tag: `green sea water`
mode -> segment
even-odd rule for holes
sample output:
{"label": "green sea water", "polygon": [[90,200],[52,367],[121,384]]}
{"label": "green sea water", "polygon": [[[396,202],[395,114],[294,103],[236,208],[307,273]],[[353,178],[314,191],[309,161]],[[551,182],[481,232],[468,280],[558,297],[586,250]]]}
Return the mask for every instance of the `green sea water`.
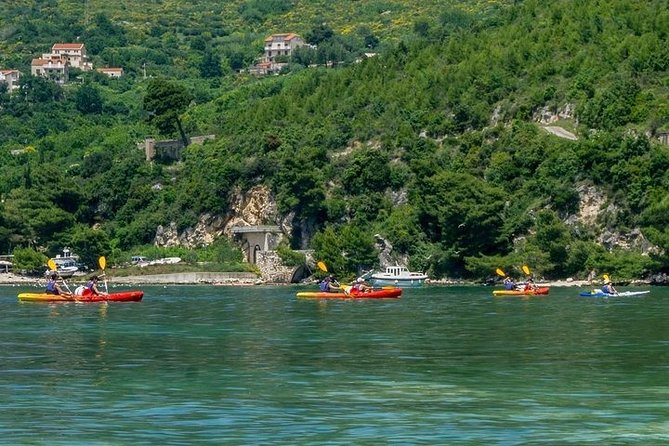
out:
{"label": "green sea water", "polygon": [[16,296],[22,287],[0,287],[0,444],[91,445],[444,445],[640,445],[669,444],[669,288],[654,288],[642,297],[597,299],[578,297],[579,288],[553,288],[548,296],[494,298],[489,287],[430,287],[407,290],[400,300],[297,300],[295,287],[144,287],[145,298],[139,303],[79,304],[20,303]]}

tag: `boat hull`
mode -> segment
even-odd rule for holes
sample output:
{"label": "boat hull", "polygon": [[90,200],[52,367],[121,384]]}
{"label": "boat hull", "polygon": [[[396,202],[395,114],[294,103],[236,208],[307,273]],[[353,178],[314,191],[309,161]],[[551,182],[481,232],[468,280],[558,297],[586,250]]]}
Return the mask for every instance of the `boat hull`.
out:
{"label": "boat hull", "polygon": [[392,288],[390,289],[383,289],[366,292],[352,292],[347,294],[343,292],[322,292],[318,291],[310,292],[297,292],[297,298],[333,299],[375,299],[398,298],[402,295],[402,288]]}
{"label": "boat hull", "polygon": [[370,280],[371,284],[376,287],[389,286],[393,286],[401,288],[413,288],[422,287],[425,281],[425,278],[413,278],[409,279],[399,278],[381,278],[372,276]]}
{"label": "boat hull", "polygon": [[639,296],[644,295],[649,293],[650,291],[630,291],[622,292],[615,294],[611,294],[605,293],[601,291],[591,292],[593,291],[578,293],[582,297],[606,298],[609,297],[620,297]]}
{"label": "boat hull", "polygon": [[545,295],[549,294],[549,287],[540,287],[533,290],[497,290],[493,291],[493,296],[522,296],[541,295]]}
{"label": "boat hull", "polygon": [[58,295],[42,293],[21,293],[17,296],[20,301],[43,302],[122,302],[139,301],[143,298],[144,292],[142,291],[124,291],[126,292],[111,293],[107,295],[72,296]]}

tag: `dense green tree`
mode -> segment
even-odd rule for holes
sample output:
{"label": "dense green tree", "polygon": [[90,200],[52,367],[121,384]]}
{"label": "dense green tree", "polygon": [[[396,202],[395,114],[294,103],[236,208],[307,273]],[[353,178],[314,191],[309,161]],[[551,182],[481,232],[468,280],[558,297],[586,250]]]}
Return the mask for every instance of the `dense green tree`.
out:
{"label": "dense green tree", "polygon": [[392,245],[393,249],[400,253],[413,254],[416,250],[418,242],[424,242],[424,235],[421,230],[416,212],[413,207],[406,205],[402,205],[393,208],[390,214],[385,222],[383,222],[381,231],[388,239]]}
{"label": "dense green tree", "polygon": [[383,153],[379,150],[365,150],[354,155],[350,163],[342,172],[341,179],[345,189],[349,194],[356,195],[371,192],[377,192],[384,191],[390,184],[390,169],[388,156]]}
{"label": "dense green tree", "polygon": [[46,270],[46,265],[48,258],[43,254],[32,248],[15,248],[12,253],[13,255],[13,265],[14,269],[19,271],[24,270],[33,274],[38,274]]}
{"label": "dense green tree", "polygon": [[569,254],[568,251],[572,239],[568,230],[555,213],[550,211],[540,211],[536,217],[536,233],[530,237],[528,243],[536,245],[539,250],[547,254],[549,262],[553,265],[553,268],[548,270],[544,269],[544,273],[551,274],[555,277],[561,277],[565,272],[564,268],[567,263]]}
{"label": "dense green tree", "polygon": [[84,36],[84,40],[88,51],[93,54],[99,54],[104,48],[111,47],[121,47],[127,45],[127,37],[124,28],[118,25],[115,25],[105,13],[97,13],[94,18],[94,22],[93,26],[89,27]]}
{"label": "dense green tree", "polygon": [[447,172],[445,171],[421,182],[415,191],[419,222],[430,240],[448,247],[454,247],[460,256],[483,253],[488,254],[501,249],[504,245],[499,239],[502,223],[504,192],[468,174]]}
{"label": "dense green tree", "polygon": [[350,279],[353,274],[357,274],[363,271],[372,269],[377,263],[377,253],[372,236],[365,229],[351,225],[347,225],[337,229],[329,227],[314,236],[313,242],[316,258],[320,259],[325,262],[329,271],[341,278]]}
{"label": "dense green tree", "polygon": [[107,233],[102,230],[79,226],[74,231],[71,238],[71,249],[78,254],[80,262],[90,268],[98,268],[98,260],[100,256],[107,256],[111,251],[110,241]]}
{"label": "dense green tree", "polygon": [[192,99],[192,94],[184,87],[176,82],[161,78],[155,78],[150,80],[144,97],[143,106],[148,115],[147,118],[149,122],[155,124],[158,129],[164,134],[169,134],[173,132],[176,127],[185,146],[188,145],[188,139],[183,129],[180,116],[186,109]]}
{"label": "dense green tree", "polygon": [[334,31],[329,25],[325,23],[321,23],[313,27],[305,36],[306,42],[312,45],[319,45],[325,42],[329,41],[333,39],[335,35]]}
{"label": "dense green tree", "polygon": [[16,98],[29,103],[45,103],[59,100],[63,98],[63,90],[58,84],[45,78],[24,74],[19,81],[20,89],[23,94]]}
{"label": "dense green tree", "polygon": [[222,71],[220,58],[217,57],[211,49],[206,49],[200,66],[200,72],[203,78],[209,78],[220,77],[223,73]]}
{"label": "dense green tree", "polygon": [[99,89],[88,83],[81,86],[75,93],[75,99],[76,107],[81,113],[88,114],[100,113],[103,108],[103,101]]}

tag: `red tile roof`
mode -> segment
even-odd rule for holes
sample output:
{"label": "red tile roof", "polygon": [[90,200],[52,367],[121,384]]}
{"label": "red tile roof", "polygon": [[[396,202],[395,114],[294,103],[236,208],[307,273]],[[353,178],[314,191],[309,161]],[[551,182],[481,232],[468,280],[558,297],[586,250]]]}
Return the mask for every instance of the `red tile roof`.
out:
{"label": "red tile roof", "polygon": [[58,58],[52,59],[47,59],[39,58],[37,59],[33,59],[31,63],[32,66],[48,65],[49,63],[58,64],[65,64],[66,60]]}
{"label": "red tile roof", "polygon": [[279,39],[288,41],[293,39],[299,37],[297,34],[293,33],[282,33],[278,34],[274,34],[270,36],[265,39],[265,42],[270,42],[274,40],[278,40]]}
{"label": "red tile roof", "polygon": [[52,50],[61,50],[72,49],[76,49],[80,50],[84,47],[84,43],[57,43],[52,46]]}

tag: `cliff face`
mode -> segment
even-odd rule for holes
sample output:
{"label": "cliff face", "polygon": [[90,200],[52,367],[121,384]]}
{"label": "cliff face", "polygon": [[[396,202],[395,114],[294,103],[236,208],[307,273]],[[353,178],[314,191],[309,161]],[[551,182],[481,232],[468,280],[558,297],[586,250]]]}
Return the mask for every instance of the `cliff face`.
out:
{"label": "cliff face", "polygon": [[[233,226],[278,225],[284,236],[291,236],[292,215],[281,218],[277,213],[277,207],[275,197],[267,186],[258,185],[245,192],[239,191],[235,193],[230,206],[230,213],[224,216],[203,214],[195,226],[179,232],[175,223],[157,228],[154,244],[160,247],[179,246],[192,248],[209,245],[221,237],[231,237]],[[619,210],[610,200],[604,191],[595,186],[583,184],[577,188],[580,197],[578,212],[566,218],[565,223],[572,226],[580,226],[592,230],[599,235],[597,240],[608,250],[618,249],[635,250],[645,254],[657,253],[659,249],[648,241],[637,227],[623,233],[611,230],[605,222],[614,220]],[[293,279],[300,280],[294,268],[284,267],[275,252],[269,251],[258,257],[257,263],[262,275],[262,280],[273,282],[289,282]],[[382,268],[397,264],[407,265],[409,259],[394,252],[391,245],[380,233],[374,236],[380,253],[379,262]],[[304,233],[310,232],[305,229]]]}
{"label": "cliff face", "polygon": [[611,202],[603,191],[594,186],[582,185],[577,188],[579,195],[579,209],[578,213],[567,218],[566,223],[570,225],[580,225],[591,228],[598,234],[597,241],[608,250],[619,249],[638,251],[645,255],[659,253],[659,248],[651,244],[643,235],[639,228],[635,228],[623,233],[612,230],[606,225],[606,221],[614,219],[621,210]]}
{"label": "cliff face", "polygon": [[[230,206],[230,213],[224,216],[207,214],[202,214],[196,226],[179,232],[174,222],[167,226],[158,226],[153,244],[160,247],[180,246],[191,248],[206,246],[212,243],[221,236],[231,237],[232,226],[249,226],[267,224],[275,224],[277,220],[276,202],[273,195],[267,186],[258,185],[245,192],[239,191],[235,193]],[[290,234],[290,225],[280,225],[284,234]]]}
{"label": "cliff face", "polygon": [[[188,248],[207,246],[220,237],[232,237],[232,227],[239,226],[254,226],[272,224],[278,224],[284,235],[290,235],[290,218],[279,219],[277,215],[277,206],[273,195],[268,187],[260,185],[252,188],[246,192],[238,191],[234,194],[230,207],[230,213],[224,216],[207,214],[201,215],[197,224],[180,232],[175,223],[157,228],[154,241],[155,245],[163,247],[174,246],[180,246]],[[258,252],[256,263],[261,273],[261,281],[276,283],[287,283],[293,280],[300,280],[303,276],[296,273],[296,268],[283,266],[279,257],[274,251]]]}

